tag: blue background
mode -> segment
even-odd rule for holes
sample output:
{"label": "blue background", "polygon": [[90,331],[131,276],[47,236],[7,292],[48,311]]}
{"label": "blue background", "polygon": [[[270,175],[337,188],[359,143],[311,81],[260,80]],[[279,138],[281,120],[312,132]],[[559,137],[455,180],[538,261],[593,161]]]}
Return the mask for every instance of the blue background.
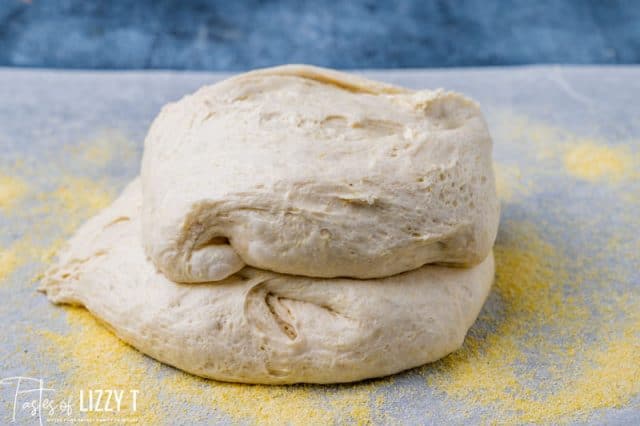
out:
{"label": "blue background", "polygon": [[289,62],[300,62],[342,68],[446,67],[542,63],[640,63],[640,1],[481,1],[437,1],[399,0],[384,2],[359,0],[295,1],[208,1],[140,0],[136,1],[42,0],[0,0],[0,65],[11,66],[85,68],[237,70]]}

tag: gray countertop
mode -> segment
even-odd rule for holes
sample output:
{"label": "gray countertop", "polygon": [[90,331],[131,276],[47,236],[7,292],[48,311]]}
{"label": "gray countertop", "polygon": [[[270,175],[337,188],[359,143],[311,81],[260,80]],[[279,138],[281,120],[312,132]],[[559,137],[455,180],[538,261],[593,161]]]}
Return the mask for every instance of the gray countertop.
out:
{"label": "gray countertop", "polygon": [[[122,343],[82,310],[52,306],[36,291],[39,275],[55,251],[82,221],[104,206],[138,171],[143,139],[149,124],[162,105],[224,76],[220,74],[152,72],[79,72],[0,69],[0,317],[3,321],[0,336],[0,379],[18,376],[41,379],[54,411],[42,411],[43,422],[86,418],[168,424],[231,423],[479,423],[543,423],[638,424],[640,413],[640,67],[531,67],[450,70],[363,71],[364,75],[415,88],[445,88],[463,92],[481,103],[494,139],[494,155],[502,204],[501,226],[495,250],[497,265],[495,288],[461,350],[441,361],[388,378],[350,385],[274,387],[235,385],[197,379],[145,357]],[[79,394],[98,389],[139,390],[136,411],[131,404],[114,413],[80,411]],[[14,411],[19,424],[38,424],[22,406],[37,394],[19,394],[14,406],[15,380],[0,385],[0,420],[11,421]],[[61,411],[60,401],[70,401],[71,411]],[[24,380],[22,390],[39,383]]]}

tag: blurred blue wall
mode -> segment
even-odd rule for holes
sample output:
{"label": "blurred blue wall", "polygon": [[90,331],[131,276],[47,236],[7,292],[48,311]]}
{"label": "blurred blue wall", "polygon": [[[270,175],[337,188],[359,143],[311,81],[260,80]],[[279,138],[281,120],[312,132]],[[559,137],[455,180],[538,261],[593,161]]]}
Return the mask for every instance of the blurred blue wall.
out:
{"label": "blurred blue wall", "polygon": [[379,2],[369,0],[263,1],[181,1],[173,0],[101,1],[79,0],[0,0],[0,65],[77,68],[154,68],[216,70],[236,70],[289,62],[300,62],[343,68],[445,67],[540,63],[640,63],[640,1],[562,1],[558,0],[532,1],[437,1],[399,0]]}

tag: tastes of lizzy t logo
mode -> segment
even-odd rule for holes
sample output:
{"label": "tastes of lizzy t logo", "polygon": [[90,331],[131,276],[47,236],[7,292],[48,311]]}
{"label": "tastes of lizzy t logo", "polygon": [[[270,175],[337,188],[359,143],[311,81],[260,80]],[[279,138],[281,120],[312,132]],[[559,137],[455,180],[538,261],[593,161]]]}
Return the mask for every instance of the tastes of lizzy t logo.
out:
{"label": "tastes of lizzy t logo", "polygon": [[[123,417],[122,414],[131,415],[136,413],[139,390],[135,389],[126,390],[120,389],[82,389],[73,395],[62,399],[55,398],[55,389],[46,386],[43,379],[20,376],[4,378],[0,380],[3,399],[8,403],[9,411],[7,418],[11,423],[22,422],[26,419],[31,419],[44,426],[45,422],[62,423],[86,422],[85,413],[98,413],[100,417],[95,420],[103,422],[114,421],[124,423],[138,421],[135,417]],[[3,398],[6,394],[10,398]]]}

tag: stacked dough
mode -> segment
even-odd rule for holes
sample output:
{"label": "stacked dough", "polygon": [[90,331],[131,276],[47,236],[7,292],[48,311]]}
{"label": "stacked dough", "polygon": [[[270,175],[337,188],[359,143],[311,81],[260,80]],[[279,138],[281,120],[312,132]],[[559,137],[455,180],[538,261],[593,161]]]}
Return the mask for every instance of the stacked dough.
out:
{"label": "stacked dough", "polygon": [[344,382],[390,374],[438,359],[459,347],[489,293],[494,271],[491,249],[496,235],[499,213],[491,162],[491,140],[478,105],[458,94],[441,91],[413,91],[329,70],[305,66],[285,66],[246,73],[206,88],[164,107],[147,134],[140,178],[136,178],[113,204],[81,227],[45,277],[42,288],[53,302],[83,305],[107,324],[124,340],[152,357],[198,375],[222,380],[255,383]]}

